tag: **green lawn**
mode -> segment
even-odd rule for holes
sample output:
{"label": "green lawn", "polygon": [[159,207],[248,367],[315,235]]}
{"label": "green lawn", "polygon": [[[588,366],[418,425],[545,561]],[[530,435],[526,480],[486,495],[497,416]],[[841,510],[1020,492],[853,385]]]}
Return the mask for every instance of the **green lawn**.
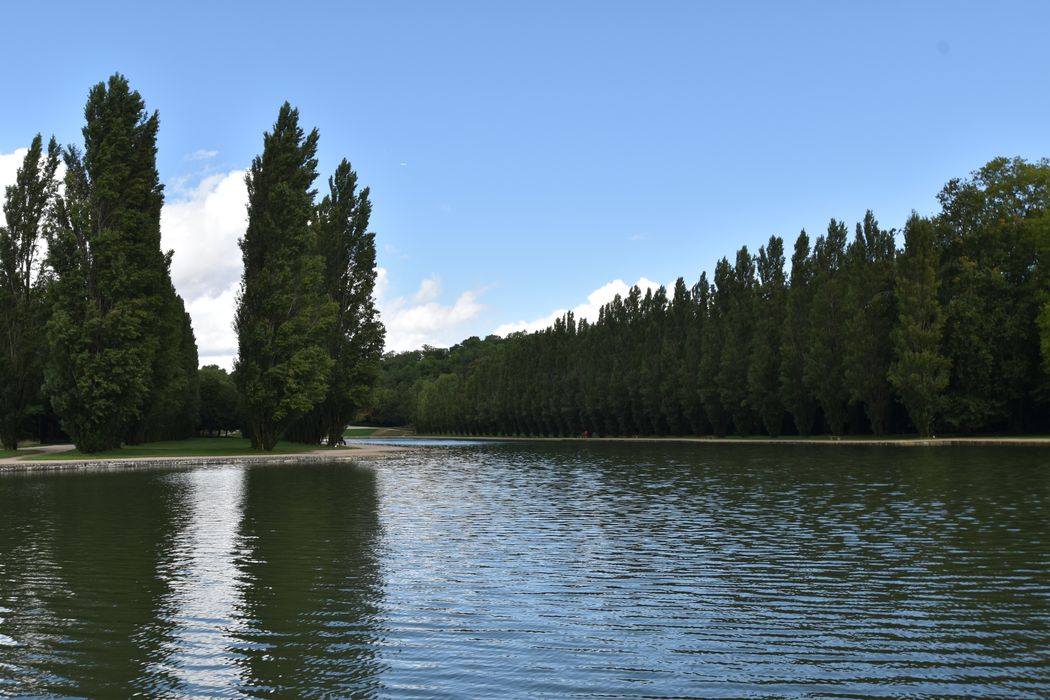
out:
{"label": "green lawn", "polygon": [[4,458],[18,456],[19,452],[7,450],[0,449],[0,459]]}
{"label": "green lawn", "polygon": [[400,437],[408,435],[414,435],[413,432],[400,428],[386,428],[382,427],[378,428],[370,427],[356,427],[347,429],[344,433],[344,437]]}
{"label": "green lawn", "polygon": [[[252,449],[249,440],[242,438],[209,438],[205,437],[173,441],[168,441],[129,446],[99,453],[89,454],[74,450],[30,457],[27,459],[34,460],[58,459],[67,460],[105,458],[205,456],[232,456],[258,454],[263,454]],[[287,442],[279,442],[271,454],[286,454],[304,452],[319,449],[319,446]]]}

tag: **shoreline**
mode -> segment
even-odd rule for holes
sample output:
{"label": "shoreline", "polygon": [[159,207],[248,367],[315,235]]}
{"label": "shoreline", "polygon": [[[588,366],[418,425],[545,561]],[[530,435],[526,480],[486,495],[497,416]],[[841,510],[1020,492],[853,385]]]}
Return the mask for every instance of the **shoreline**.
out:
{"label": "shoreline", "polygon": [[785,438],[687,437],[645,437],[639,436],[619,437],[533,437],[413,435],[394,438],[408,441],[416,439],[425,440],[439,439],[469,441],[526,442],[626,443],[645,444],[686,444],[720,446],[726,445],[739,446],[860,446],[887,447],[957,447],[961,446],[982,447],[1050,447],[1050,437],[1000,437],[864,438],[854,438],[846,437],[837,439],[826,436],[806,438],[790,437]]}
{"label": "shoreline", "polygon": [[[979,437],[834,439],[826,436],[814,438],[728,438],[706,437],[533,437],[407,435],[394,438],[379,437],[374,440],[396,439],[408,442],[433,440],[541,443],[622,444],[679,444],[712,446],[805,447],[809,446],[888,447],[1050,447],[1050,437]],[[43,459],[27,460],[21,456],[0,458],[0,473],[21,473],[51,471],[136,469],[155,467],[178,467],[241,464],[343,462],[389,456],[420,447],[411,445],[369,444],[373,437],[349,438],[346,447],[333,450],[326,449],[297,453],[224,455],[110,457],[89,459]]]}
{"label": "shoreline", "polygon": [[377,445],[364,446],[349,446],[335,450],[320,450],[298,453],[268,454],[179,456],[114,457],[79,459],[25,460],[21,457],[9,457],[0,459],[0,473],[19,473],[49,471],[136,469],[156,467],[175,467],[220,465],[224,464],[342,462],[381,457],[405,451],[408,447]]}

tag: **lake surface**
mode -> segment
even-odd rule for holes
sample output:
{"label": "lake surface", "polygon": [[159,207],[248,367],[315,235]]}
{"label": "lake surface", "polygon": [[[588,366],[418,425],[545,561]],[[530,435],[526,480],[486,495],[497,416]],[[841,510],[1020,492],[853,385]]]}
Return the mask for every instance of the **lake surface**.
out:
{"label": "lake surface", "polygon": [[521,444],[437,444],[409,453],[351,464],[206,467],[180,470],[0,476],[0,696],[411,697],[1047,697],[1050,690],[1050,457],[1043,449],[976,448],[726,447],[674,445]]}

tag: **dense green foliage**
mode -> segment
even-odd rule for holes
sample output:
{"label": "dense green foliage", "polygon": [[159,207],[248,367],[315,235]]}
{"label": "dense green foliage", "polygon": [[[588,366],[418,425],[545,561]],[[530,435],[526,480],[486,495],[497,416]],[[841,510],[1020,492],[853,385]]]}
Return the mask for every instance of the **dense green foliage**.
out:
{"label": "dense green foliage", "polygon": [[826,431],[834,434],[904,432],[1046,431],[1048,417],[1047,380],[1050,352],[1050,278],[1045,260],[1050,251],[1050,162],[996,159],[965,180],[952,180],[939,195],[943,210],[931,220],[913,216],[903,231],[903,249],[898,251],[895,231],[882,229],[869,211],[850,239],[846,225],[834,219],[813,244],[804,230],[796,240],[788,279],[782,239],[774,236],[753,257],[746,247],[716,264],[711,285],[705,275],[690,289],[679,279],[669,300],[665,289],[643,292],[637,288],[605,305],[594,323],[567,315],[543,332],[469,340],[446,351],[433,349],[384,357],[379,404],[371,417],[378,423],[413,423],[424,432],[520,435],[612,435],[737,434]]}
{"label": "dense green foliage", "polygon": [[30,413],[40,412],[43,359],[46,355],[44,330],[47,316],[46,279],[41,273],[40,247],[44,227],[58,187],[56,175],[60,160],[60,148],[52,137],[45,154],[40,134],[34,138],[16,178],[16,183],[6,189],[4,211],[6,226],[0,227],[0,325],[0,444],[11,450],[17,449],[25,420]]}
{"label": "dense green foliage", "polygon": [[344,159],[329,180],[329,193],[318,205],[314,222],[317,252],[324,260],[323,287],[326,297],[336,308],[335,321],[328,327],[325,347],[334,364],[326,382],[326,395],[313,409],[291,426],[287,437],[298,442],[315,443],[323,439],[332,445],[341,440],[344,429],[369,403],[378,373],[385,332],[374,305],[373,295],[376,277],[374,233],[368,231],[371,208],[368,188],[357,192],[357,174]]}
{"label": "dense green foliage", "polygon": [[246,179],[248,191],[248,228],[240,243],[244,268],[235,321],[238,338],[238,356],[235,366],[235,380],[243,398],[249,435],[255,446],[270,451],[288,428],[323,399],[332,362],[325,349],[326,332],[335,314],[334,304],[327,299],[323,290],[323,261],[316,249],[316,236],[311,226],[314,210],[318,131],[305,134],[299,124],[298,112],[285,102],[271,132],[265,133],[263,153],[254,159]]}
{"label": "dense green foliage", "polygon": [[225,370],[215,365],[207,365],[199,369],[200,407],[198,428],[210,435],[238,430],[242,422],[239,407],[239,399],[236,386],[232,378]]}
{"label": "dense green foliage", "polygon": [[70,146],[65,153],[66,172],[64,193],[56,199],[54,224],[49,239],[49,264],[53,274],[50,290],[52,311],[47,328],[49,348],[45,388],[55,410],[80,450],[91,453],[120,446],[123,441],[186,437],[194,427],[196,410],[196,345],[181,301],[172,289],[169,271],[170,257],[160,249],[160,213],[164,195],[156,167],[157,113],[147,114],[141,97],[122,76],[117,75],[91,89],[85,110],[84,152]]}
{"label": "dense green foliage", "polygon": [[912,216],[905,229],[905,247],[900,259],[895,288],[900,311],[898,324],[893,333],[895,356],[888,373],[889,380],[898,392],[918,432],[924,436],[930,435],[942,398],[942,392],[947,385],[949,360],[940,353],[943,328],[943,313],[937,297],[938,283],[936,273],[937,255],[931,222]]}
{"label": "dense green foliage", "polygon": [[315,206],[317,130],[306,133],[300,128],[298,111],[285,102],[271,132],[264,134],[263,153],[254,159],[246,179],[248,188],[248,229],[240,242],[244,267],[235,321],[239,348],[234,377],[241,396],[247,434],[257,448],[271,450],[286,434],[293,439],[317,443],[323,436],[333,442],[340,439],[345,425],[370,401],[385,333],[374,308],[375,260],[374,235],[367,230],[371,209],[368,189],[357,192],[357,175],[344,159],[329,182],[331,192]]}
{"label": "dense green foliage", "polygon": [[[244,270],[236,317],[240,352],[234,377],[214,365],[198,370],[198,354],[190,317],[169,276],[173,253],[160,250],[160,218],[164,195],[156,166],[159,120],[120,74],[91,88],[85,109],[84,148],[69,147],[63,152],[53,138],[45,150],[38,134],[4,199],[5,226],[0,226],[0,410],[0,444],[15,450],[32,418],[37,439],[53,437],[58,421],[82,453],[96,453],[132,444],[188,438],[197,429],[211,433],[244,428],[256,448],[270,449],[292,427],[295,441],[340,440],[344,427],[371,403],[385,335],[373,299],[376,276],[375,236],[368,228],[371,211],[368,188],[358,190],[356,173],[344,159],[329,182],[329,193],[315,205],[317,131],[306,135],[298,126],[298,112],[285,103],[248,175],[248,228],[241,242]],[[61,159],[66,164],[63,187],[56,179]]]}

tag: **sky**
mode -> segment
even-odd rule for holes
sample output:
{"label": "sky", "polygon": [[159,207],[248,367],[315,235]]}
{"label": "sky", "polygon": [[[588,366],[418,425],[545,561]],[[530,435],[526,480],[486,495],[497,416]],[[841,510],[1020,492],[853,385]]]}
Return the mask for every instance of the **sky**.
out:
{"label": "sky", "polygon": [[1050,4],[1043,2],[485,2],[211,2],[12,3],[5,6],[0,32],[0,64],[5,66],[0,112],[0,185],[9,184],[32,137],[40,132],[65,144],[82,144],[83,108],[89,87],[120,71],[160,117],[158,168],[165,187],[162,245],[175,251],[172,278],[192,317],[202,362],[231,367],[237,344],[231,325],[241,267],[237,240],[246,227],[244,174],[285,99],[300,110],[301,124],[320,130],[318,191],[344,156],[371,190],[378,255],[377,302],[387,329],[387,350],[452,345],[467,337],[542,328],[569,308],[595,319],[598,307],[634,284],[671,286],[679,275],[690,284],[745,244],[753,253],[774,234],[784,237],[788,251],[801,229],[822,234],[831,216],[853,224],[871,208],[883,226],[901,228],[911,210],[933,215],[942,186],[1001,155],[1035,159],[1050,156],[1050,41]]}

